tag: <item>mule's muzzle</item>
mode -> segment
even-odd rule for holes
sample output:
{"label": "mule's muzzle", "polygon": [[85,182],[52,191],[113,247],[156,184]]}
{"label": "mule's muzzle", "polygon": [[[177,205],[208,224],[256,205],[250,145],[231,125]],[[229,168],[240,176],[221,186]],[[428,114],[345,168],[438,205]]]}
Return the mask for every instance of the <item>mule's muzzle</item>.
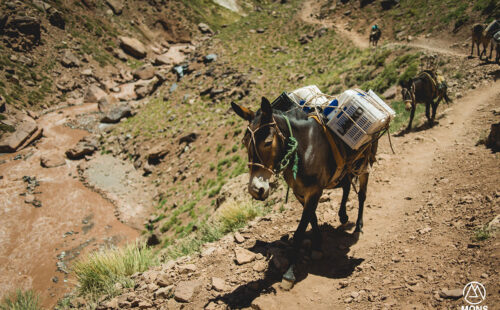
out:
{"label": "mule's muzzle", "polygon": [[407,100],[406,102],[405,100],[405,109],[406,111],[410,111],[412,108],[412,101]]}
{"label": "mule's muzzle", "polygon": [[260,200],[262,201],[268,198],[269,194],[269,184],[268,180],[265,180],[261,177],[255,177],[251,179],[251,180],[248,187],[249,192],[254,199]]}

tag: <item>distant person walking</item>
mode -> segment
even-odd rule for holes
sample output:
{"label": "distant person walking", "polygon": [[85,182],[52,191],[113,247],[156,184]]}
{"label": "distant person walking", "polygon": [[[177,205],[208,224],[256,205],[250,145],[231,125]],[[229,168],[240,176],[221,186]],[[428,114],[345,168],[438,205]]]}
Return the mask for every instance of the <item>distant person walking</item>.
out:
{"label": "distant person walking", "polygon": [[379,40],[381,36],[381,31],[377,24],[376,24],[372,26],[372,27],[369,38],[369,44],[370,44],[376,47]]}

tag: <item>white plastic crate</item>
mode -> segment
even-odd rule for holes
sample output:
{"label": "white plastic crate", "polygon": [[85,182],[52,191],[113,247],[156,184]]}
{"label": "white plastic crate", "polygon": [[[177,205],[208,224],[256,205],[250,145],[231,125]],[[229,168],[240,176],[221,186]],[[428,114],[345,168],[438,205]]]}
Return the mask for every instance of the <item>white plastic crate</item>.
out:
{"label": "white plastic crate", "polygon": [[366,93],[359,90],[347,90],[339,97],[339,108],[336,109],[333,116],[327,124],[342,140],[355,150],[371,140],[371,135],[379,131],[395,116],[395,112],[378,97],[372,92]]}
{"label": "white plastic crate", "polygon": [[329,99],[324,95],[316,85],[310,85],[295,90],[289,93],[289,97],[297,103],[301,105],[305,104],[310,107],[321,106],[328,103]]}

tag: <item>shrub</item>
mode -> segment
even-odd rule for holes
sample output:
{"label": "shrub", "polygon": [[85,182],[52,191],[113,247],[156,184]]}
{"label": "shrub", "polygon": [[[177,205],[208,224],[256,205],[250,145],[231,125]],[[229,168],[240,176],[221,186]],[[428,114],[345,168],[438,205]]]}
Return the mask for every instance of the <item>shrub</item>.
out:
{"label": "shrub", "polygon": [[35,292],[31,290],[25,291],[17,290],[15,293],[11,293],[4,297],[0,304],[0,310],[37,310],[41,309],[39,302],[39,296]]}
{"label": "shrub", "polygon": [[78,290],[81,295],[88,296],[95,300],[100,296],[105,294],[112,295],[118,293],[114,287],[116,283],[120,283],[125,287],[129,287],[133,286],[133,281],[128,277],[137,272],[143,272],[156,262],[153,251],[149,248],[137,243],[133,243],[123,248],[111,248],[89,254],[86,258],[76,262],[73,267],[73,270],[79,283]]}

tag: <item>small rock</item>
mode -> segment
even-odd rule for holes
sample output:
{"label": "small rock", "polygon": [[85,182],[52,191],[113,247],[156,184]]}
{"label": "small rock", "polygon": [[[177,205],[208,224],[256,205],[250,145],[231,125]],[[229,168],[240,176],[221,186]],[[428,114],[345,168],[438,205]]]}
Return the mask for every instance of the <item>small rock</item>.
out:
{"label": "small rock", "polygon": [[242,243],[246,240],[245,239],[239,232],[235,232],[234,235],[234,239],[236,243]]}
{"label": "small rock", "polygon": [[170,278],[167,273],[160,273],[157,278],[156,280],[156,284],[160,287],[167,287],[171,285],[172,284],[172,280]]}
{"label": "small rock", "polygon": [[417,231],[421,234],[424,234],[429,232],[433,229],[432,228],[427,226],[427,227],[420,229]]}
{"label": "small rock", "polygon": [[263,260],[259,260],[254,264],[253,269],[254,271],[261,272],[267,269],[267,263]]}
{"label": "small rock", "polygon": [[63,57],[61,60],[61,64],[66,67],[70,68],[71,67],[78,67],[80,66],[80,62],[79,60],[71,51],[67,50],[64,53]]}
{"label": "small rock", "polygon": [[165,299],[170,298],[173,292],[174,286],[172,285],[168,285],[170,286],[162,287],[156,290],[155,294],[155,298],[163,298]]}
{"label": "small rock", "polygon": [[34,195],[32,194],[27,194],[25,197],[25,198],[24,202],[28,204],[32,204],[36,199]]}
{"label": "small rock", "polygon": [[41,156],[40,161],[41,166],[45,168],[52,168],[62,166],[66,164],[66,163],[65,159],[61,156],[55,155],[43,155],[45,156]]}
{"label": "small rock", "polygon": [[198,25],[198,29],[202,32],[200,33],[207,34],[213,34],[213,32],[209,26],[207,24],[203,23],[199,23]]}
{"label": "small rock", "polygon": [[449,299],[457,299],[463,296],[463,289],[459,288],[455,289],[444,289],[440,292],[439,296],[442,298]]}
{"label": "small rock", "polygon": [[154,305],[151,302],[142,300],[143,301],[140,301],[138,305],[139,309],[147,309],[152,307]]}
{"label": "small rock", "polygon": [[221,292],[226,290],[227,288],[225,281],[225,280],[216,277],[212,277],[212,287],[217,291]]}
{"label": "small rock", "polygon": [[174,294],[174,298],[176,301],[183,302],[190,302],[197,291],[201,284],[199,281],[195,280],[190,280],[192,281],[183,281],[179,282],[175,290]]}
{"label": "small rock", "polygon": [[251,262],[255,259],[255,254],[245,249],[240,247],[236,247],[234,250],[237,264],[240,265],[245,264]]}
{"label": "small rock", "polygon": [[183,265],[178,267],[179,273],[182,274],[186,274],[195,272],[197,269],[196,265],[192,264],[186,264],[188,265]]}

